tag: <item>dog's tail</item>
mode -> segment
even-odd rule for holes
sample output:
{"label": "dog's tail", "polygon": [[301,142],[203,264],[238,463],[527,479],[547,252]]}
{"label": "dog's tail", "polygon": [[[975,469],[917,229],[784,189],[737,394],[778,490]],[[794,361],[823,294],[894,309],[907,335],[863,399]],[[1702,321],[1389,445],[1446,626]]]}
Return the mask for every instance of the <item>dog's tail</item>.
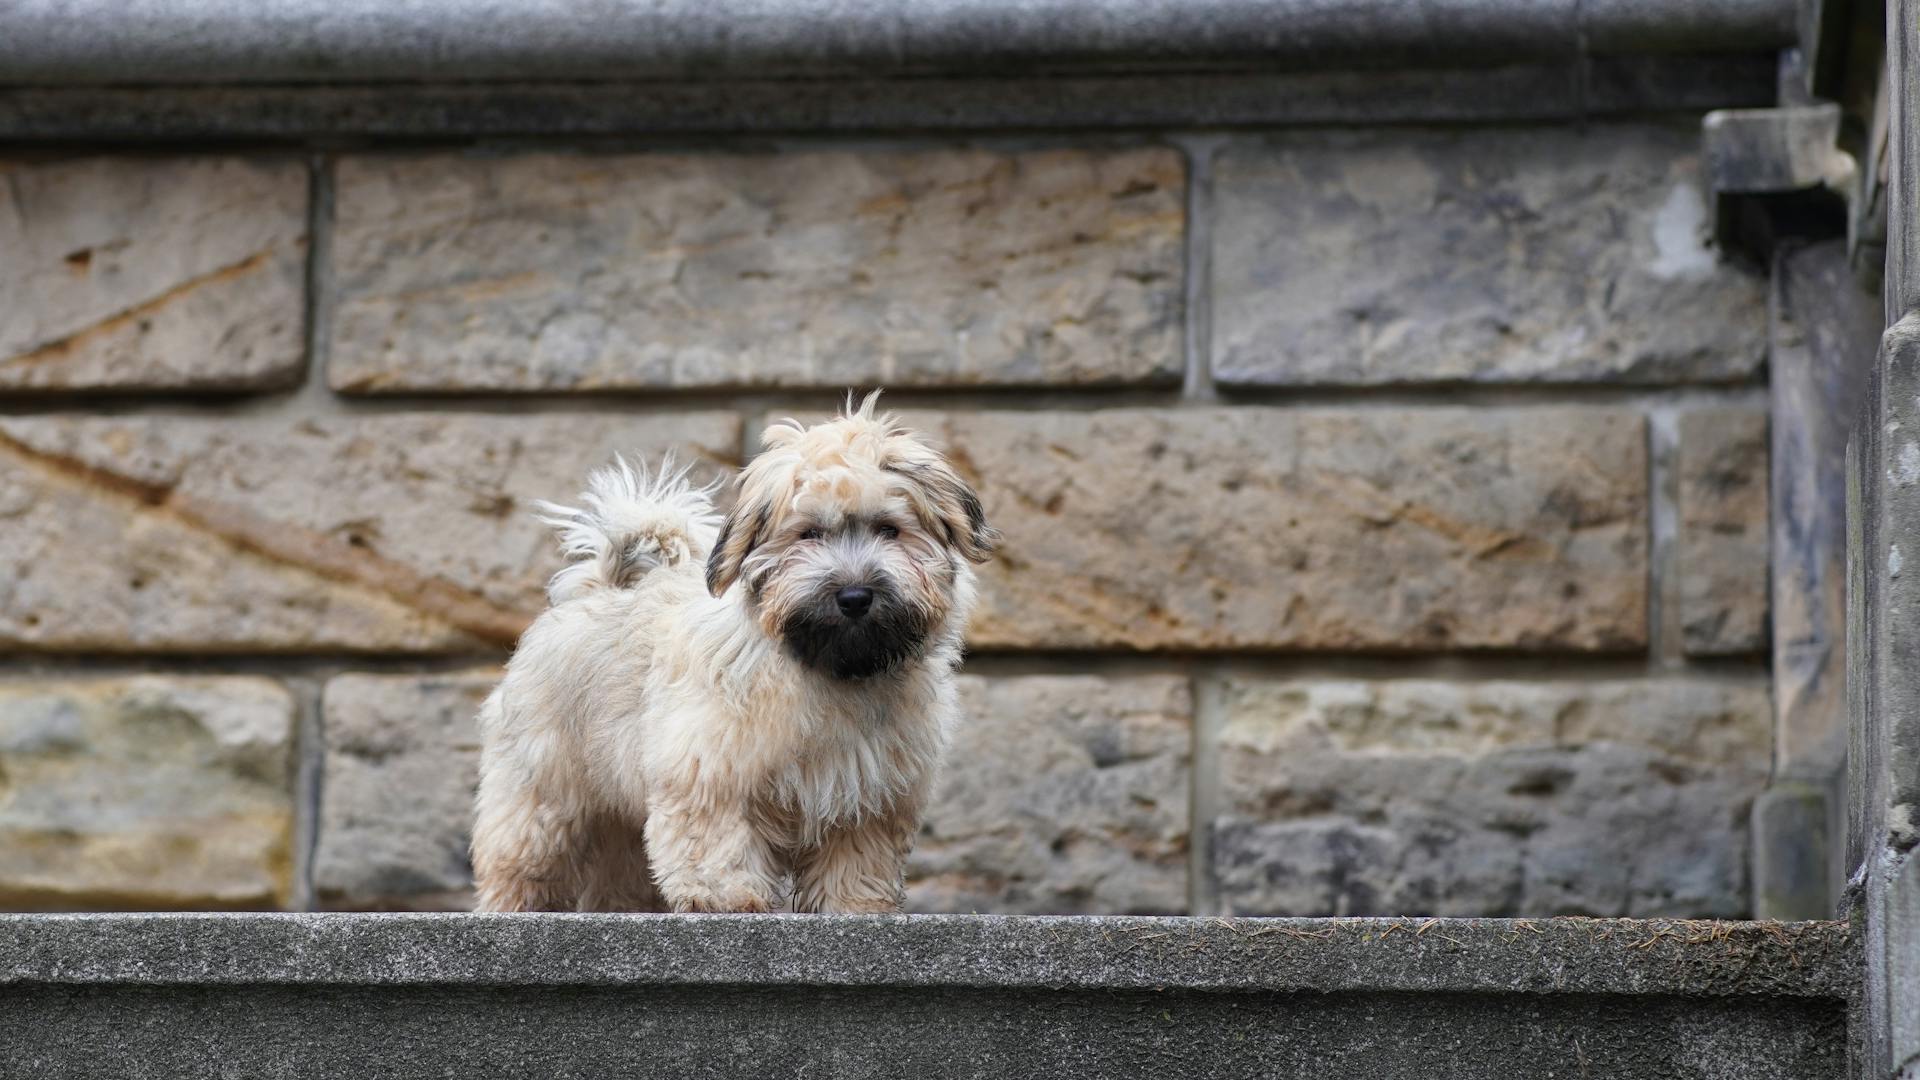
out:
{"label": "dog's tail", "polygon": [[706,558],[716,536],[720,520],[712,504],[713,486],[695,487],[688,478],[691,465],[676,469],[670,455],[657,471],[631,467],[623,458],[590,474],[580,509],[542,501],[534,504],[540,520],[557,531],[568,565],[553,576],[547,590],[550,602],[557,605],[595,590],[627,587],[657,567]]}

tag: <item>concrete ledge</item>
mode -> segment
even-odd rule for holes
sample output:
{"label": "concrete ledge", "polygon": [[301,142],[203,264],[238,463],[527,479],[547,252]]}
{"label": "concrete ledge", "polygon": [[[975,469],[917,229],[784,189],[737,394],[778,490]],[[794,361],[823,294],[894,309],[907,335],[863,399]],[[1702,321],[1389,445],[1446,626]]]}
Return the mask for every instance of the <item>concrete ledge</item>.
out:
{"label": "concrete ledge", "polygon": [[937,131],[1562,120],[1769,105],[1775,100],[1776,62],[1769,54],[1602,57],[1586,63],[1517,64],[1473,69],[1300,72],[1215,71],[1029,78],[811,79],[644,83],[539,82],[332,86],[0,87],[0,138],[41,140],[174,141],[218,139],[436,140],[480,136],[572,137],[637,134],[770,134],[798,132]]}
{"label": "concrete ledge", "polygon": [[700,986],[746,985],[1088,989],[1183,989],[1212,991],[1750,995],[1841,998],[1848,994],[1858,958],[1843,922],[1753,923],[1667,920],[1265,919],[955,916],[765,916],[190,913],[0,916],[0,986],[48,983],[85,985]]}
{"label": "concrete ledge", "polygon": [[1844,1075],[1847,1008],[1859,955],[1844,925],[1597,920],[1237,920],[1113,918],[248,914],[0,916],[0,1075],[99,1077],[170,1075],[355,1076],[1195,1076],[1407,1077],[1568,1075],[1796,1080]]}
{"label": "concrete ledge", "polygon": [[0,8],[0,84],[311,82],[562,79],[681,79],[911,75],[969,71],[1026,72],[1176,70],[1218,66],[1312,68],[1566,58],[1588,54],[1766,51],[1792,43],[1796,5],[1790,0],[1327,0],[918,0],[910,5],[834,0],[261,0],[16,0]]}
{"label": "concrete ledge", "polygon": [[1778,50],[1794,41],[1793,0],[1008,0],[919,0],[909,5],[840,0],[407,0],[22,0],[0,5],[0,138],[37,141],[348,140],[1108,128],[1551,120],[1763,106],[1775,101]]}

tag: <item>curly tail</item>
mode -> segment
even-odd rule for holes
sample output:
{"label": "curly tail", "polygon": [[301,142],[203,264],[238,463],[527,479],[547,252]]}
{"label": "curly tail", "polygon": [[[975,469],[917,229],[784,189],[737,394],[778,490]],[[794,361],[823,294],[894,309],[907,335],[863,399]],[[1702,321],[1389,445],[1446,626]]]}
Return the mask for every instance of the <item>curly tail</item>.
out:
{"label": "curly tail", "polygon": [[595,590],[627,587],[657,567],[705,559],[715,539],[720,520],[711,503],[714,486],[696,487],[687,479],[691,466],[675,469],[671,455],[651,474],[643,464],[636,471],[622,458],[590,475],[578,509],[543,501],[534,504],[540,521],[556,529],[568,564],[551,578],[547,590],[550,603],[557,605]]}

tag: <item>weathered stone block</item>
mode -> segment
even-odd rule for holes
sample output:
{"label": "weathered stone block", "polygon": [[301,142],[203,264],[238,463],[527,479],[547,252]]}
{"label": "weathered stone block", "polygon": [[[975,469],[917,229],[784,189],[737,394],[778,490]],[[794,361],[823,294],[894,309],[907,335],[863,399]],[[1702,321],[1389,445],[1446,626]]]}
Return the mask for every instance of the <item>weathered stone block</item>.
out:
{"label": "weathered stone block", "polygon": [[1493,648],[1615,650],[1640,648],[1646,640],[1646,458],[1643,419],[1632,412],[1600,409],[1373,409],[1306,411],[1249,407],[1225,409],[1120,409],[1089,412],[908,413],[905,419],[951,449],[958,467],[978,485],[991,521],[1007,534],[1002,554],[983,571],[982,602],[971,640],[980,647],[1399,649]]}
{"label": "weathered stone block", "polygon": [[337,171],[331,384],[342,391],[523,390],[744,386],[1080,384],[1178,380],[1182,369],[1185,162],[1172,148],[1126,150],[799,152],[774,155],[702,154],[347,157]]}
{"label": "weathered stone block", "polygon": [[959,685],[966,714],[909,864],[909,908],[916,911],[1007,914],[1113,913],[1181,913],[1186,911],[1192,701],[1187,681],[1176,677],[1041,676],[992,678],[968,676]]}
{"label": "weathered stone block", "polygon": [[1762,650],[1768,643],[1769,583],[1769,458],[1767,414],[1760,409],[1718,408],[1689,412],[1680,417],[1677,470],[1680,523],[1678,545],[1679,595],[1684,646],[1690,655],[1740,654]]}
{"label": "weathered stone block", "polygon": [[1667,382],[1750,379],[1765,357],[1765,279],[1726,263],[1710,248],[1696,127],[1608,126],[1437,131],[1301,132],[1231,143],[1215,168],[1213,360],[1215,378],[1227,384],[1362,385],[1449,381],[1502,382],[1585,381]]}
{"label": "weathered stone block", "polygon": [[479,757],[478,709],[501,677],[497,669],[429,675],[343,675],[330,680],[323,695],[324,783],[313,874],[316,892],[323,903],[333,907],[462,909],[471,905],[470,835]]}
{"label": "weathered stone block", "polygon": [[405,414],[318,417],[292,422],[280,417],[0,417],[0,645],[40,649],[273,652],[295,650],[427,652],[511,643],[541,605],[543,579],[561,565],[555,543],[527,506],[532,498],[571,500],[589,471],[620,452],[651,458],[672,447],[709,477],[737,457],[739,419],[724,413],[568,413],[539,415]]}
{"label": "weathered stone block", "polygon": [[262,388],[293,383],[302,372],[305,346],[304,288],[308,182],[306,167],[298,160],[120,157],[31,164],[20,160],[0,166],[0,388],[57,390]]}
{"label": "weathered stone block", "polygon": [[288,902],[292,873],[294,700],[280,684],[260,678],[135,676],[71,681],[20,679],[0,681],[0,906],[31,909],[267,907]]}
{"label": "weathered stone block", "polygon": [[1223,814],[1212,823],[1210,858],[1221,898],[1232,913],[1318,915],[1662,915],[1739,916],[1748,912],[1748,809],[1769,778],[1772,715],[1765,684],[1696,680],[1582,683],[1391,681],[1275,681],[1243,679],[1225,686],[1220,756]]}

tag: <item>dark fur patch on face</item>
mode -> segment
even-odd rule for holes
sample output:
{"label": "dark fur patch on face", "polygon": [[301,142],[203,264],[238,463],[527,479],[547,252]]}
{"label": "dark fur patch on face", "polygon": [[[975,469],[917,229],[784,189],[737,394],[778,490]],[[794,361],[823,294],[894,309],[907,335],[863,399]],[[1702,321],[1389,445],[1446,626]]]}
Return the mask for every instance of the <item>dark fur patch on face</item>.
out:
{"label": "dark fur patch on face", "polygon": [[863,619],[849,620],[839,613],[831,592],[824,593],[816,602],[790,615],[782,626],[782,640],[789,654],[805,666],[840,679],[857,680],[890,671],[921,654],[930,631],[924,619],[900,601],[890,588],[875,585],[873,607]]}

